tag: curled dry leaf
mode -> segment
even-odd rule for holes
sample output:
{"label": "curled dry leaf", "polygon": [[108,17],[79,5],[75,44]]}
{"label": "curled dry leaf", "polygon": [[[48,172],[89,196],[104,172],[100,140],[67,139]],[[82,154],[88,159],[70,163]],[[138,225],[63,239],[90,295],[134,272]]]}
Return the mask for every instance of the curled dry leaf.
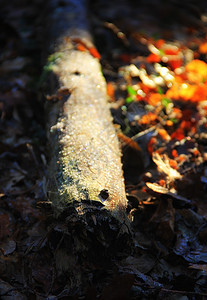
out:
{"label": "curled dry leaf", "polygon": [[146,182],[147,187],[154,191],[155,192],[162,194],[168,194],[169,190],[166,188],[156,183],[154,183]]}
{"label": "curled dry leaf", "polygon": [[186,199],[186,198],[176,194],[176,193],[171,191],[164,187],[156,183],[154,183],[146,182],[147,187],[154,191],[155,192],[160,194],[164,194],[174,198],[178,200],[185,201],[183,202],[190,203],[190,200]]}
{"label": "curled dry leaf", "polygon": [[166,175],[167,175],[169,181],[172,182],[175,180],[183,178],[182,177],[182,176],[177,170],[173,169],[170,165],[169,159],[168,159],[167,155],[163,155],[163,159],[158,153],[153,153],[152,158],[155,164],[157,165],[158,169]]}
{"label": "curled dry leaf", "polygon": [[2,248],[0,248],[4,256],[6,256],[13,253],[16,249],[16,242],[14,240],[10,240],[6,242],[0,247]]}
{"label": "curled dry leaf", "polygon": [[195,269],[203,271],[203,272],[207,273],[207,264],[192,264],[188,267],[191,269]]}

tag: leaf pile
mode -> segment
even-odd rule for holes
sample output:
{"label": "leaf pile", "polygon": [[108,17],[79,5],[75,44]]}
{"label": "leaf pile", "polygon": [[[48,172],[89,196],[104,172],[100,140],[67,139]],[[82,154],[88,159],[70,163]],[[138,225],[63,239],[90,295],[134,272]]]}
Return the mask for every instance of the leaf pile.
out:
{"label": "leaf pile", "polygon": [[27,1],[13,1],[12,4],[5,1],[1,1],[0,41],[1,43],[0,66],[1,75],[0,84],[0,167],[1,171],[0,182],[0,292],[0,299],[27,299],[30,293],[27,287],[28,274],[25,270],[25,253],[42,234],[37,229],[39,222],[43,217],[40,212],[36,207],[36,202],[44,199],[43,182],[44,175],[45,149],[44,116],[42,106],[38,100],[37,85],[40,65],[36,64],[40,59],[40,45],[36,30],[40,23],[38,17],[39,8],[37,4],[32,4]]}
{"label": "leaf pile", "polygon": [[[100,34],[111,43],[113,48],[106,44],[105,51],[101,51],[101,43],[99,49],[102,57],[103,70],[108,82],[108,95],[123,152],[123,160],[129,203],[129,212],[135,233],[136,247],[136,254],[124,261],[124,268],[134,274],[136,279],[132,288],[135,298],[144,295],[161,299],[166,299],[166,292],[170,293],[169,299],[181,295],[188,297],[199,295],[206,295],[206,231],[207,204],[206,189],[206,169],[207,105],[207,30],[205,18],[201,10],[204,3],[200,2],[195,16],[195,4],[182,4],[188,12],[188,18],[183,22],[177,18],[165,20],[165,27],[161,26],[161,17],[164,9],[168,9],[180,14],[183,8],[173,1],[160,2],[150,1],[146,3],[131,2],[123,12],[123,19],[119,18],[118,7],[107,5],[103,13],[101,4],[94,6],[95,11],[99,8],[99,27],[94,30],[98,46],[100,42]],[[159,3],[163,8],[156,7],[157,16],[151,10]],[[140,278],[140,272],[148,276],[144,282]],[[124,10],[124,0],[119,10]],[[104,15],[105,11],[111,13]]]}

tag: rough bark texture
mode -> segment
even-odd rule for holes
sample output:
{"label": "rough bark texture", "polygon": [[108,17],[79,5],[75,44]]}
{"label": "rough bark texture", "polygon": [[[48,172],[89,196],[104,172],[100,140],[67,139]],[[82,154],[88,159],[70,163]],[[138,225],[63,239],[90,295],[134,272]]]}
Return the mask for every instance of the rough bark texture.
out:
{"label": "rough bark texture", "polygon": [[121,156],[117,137],[112,122],[106,94],[106,85],[98,59],[93,57],[89,52],[81,52],[76,49],[76,41],[80,40],[88,47],[92,47],[92,40],[89,33],[86,18],[85,1],[64,1],[64,6],[58,6],[58,1],[52,1],[50,25],[51,24],[49,40],[52,52],[46,69],[50,71],[48,83],[50,98],[59,98],[56,102],[50,101],[48,108],[50,135],[51,159],[49,169],[49,176],[48,193],[56,214],[59,215],[67,207],[78,202],[79,209],[81,203],[87,201],[96,201],[112,212],[113,216],[122,221],[125,217],[126,198],[121,163]]}

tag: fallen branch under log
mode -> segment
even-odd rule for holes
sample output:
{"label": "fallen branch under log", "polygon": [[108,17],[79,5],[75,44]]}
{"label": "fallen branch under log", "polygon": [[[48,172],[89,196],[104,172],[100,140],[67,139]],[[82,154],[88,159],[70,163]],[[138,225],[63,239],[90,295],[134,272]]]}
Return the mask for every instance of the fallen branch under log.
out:
{"label": "fallen branch under log", "polygon": [[[91,49],[95,49],[88,28],[86,13],[86,1],[76,1],[66,0],[63,6],[59,6],[57,1],[51,1],[49,25],[53,26],[49,30],[50,55],[46,67],[46,78],[48,98],[55,101],[49,101],[47,109],[51,160],[49,166],[48,194],[56,216],[63,212],[70,205],[77,205],[79,210],[83,209],[82,204],[88,201],[95,201],[112,213],[115,218],[122,222],[125,218],[125,209],[127,204],[123,176],[120,151],[117,137],[112,123],[112,119],[107,101],[105,80],[102,74],[98,58],[93,57]],[[78,51],[77,43],[85,46],[85,51]]]}

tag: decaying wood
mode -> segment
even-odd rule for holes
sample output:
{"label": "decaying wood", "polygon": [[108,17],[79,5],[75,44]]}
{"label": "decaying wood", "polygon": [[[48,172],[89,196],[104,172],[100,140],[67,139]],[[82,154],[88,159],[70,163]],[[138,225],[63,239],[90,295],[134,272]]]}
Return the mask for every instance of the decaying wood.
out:
{"label": "decaying wood", "polygon": [[[88,28],[86,13],[86,1],[69,1],[64,1],[64,5],[60,6],[58,1],[52,1],[49,24],[51,25],[48,36],[51,53],[47,67],[49,71],[47,83],[48,88],[48,115],[50,150],[51,159],[49,169],[48,194],[57,216],[69,205],[77,205],[81,211],[81,203],[95,201],[111,212],[117,219],[122,221],[125,217],[126,199],[121,161],[121,156],[117,137],[112,123],[112,119],[107,101],[106,90],[106,85],[98,59],[92,56],[87,49],[93,46],[91,37]],[[86,46],[86,52],[77,50],[77,40]]]}

